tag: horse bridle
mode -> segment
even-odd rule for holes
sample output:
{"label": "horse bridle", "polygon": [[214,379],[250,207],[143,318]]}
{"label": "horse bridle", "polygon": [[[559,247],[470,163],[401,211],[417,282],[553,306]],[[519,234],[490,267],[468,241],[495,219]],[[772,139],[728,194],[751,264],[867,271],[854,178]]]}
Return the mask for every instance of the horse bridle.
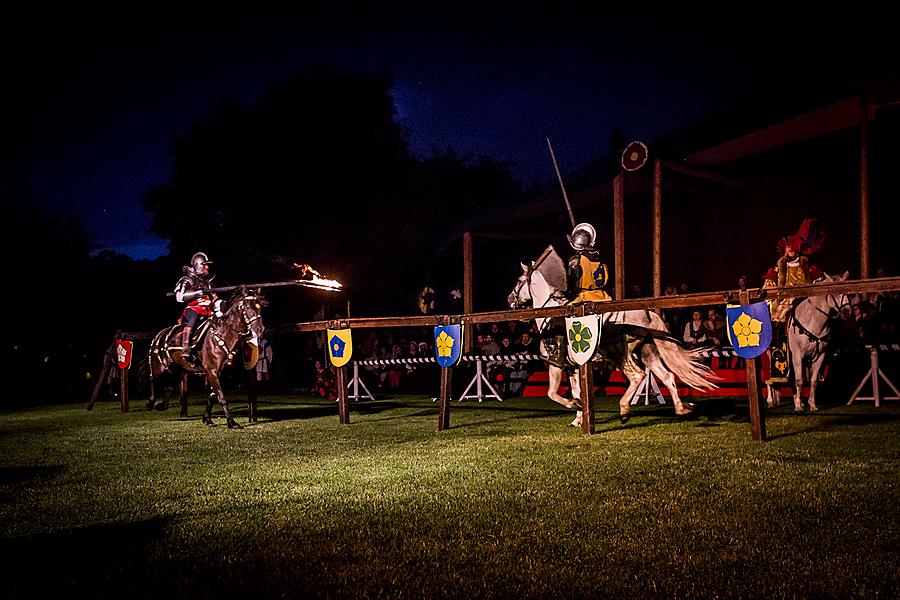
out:
{"label": "horse bridle", "polygon": [[[241,337],[246,337],[252,334],[251,324],[256,320],[261,318],[261,305],[259,304],[257,296],[251,295],[240,297],[237,308],[240,312],[242,322],[243,322],[247,330],[241,331],[231,326],[227,321],[225,324],[230,330],[238,332],[239,338],[232,349],[227,349],[224,339],[218,333],[215,328],[212,333],[217,344],[226,350],[227,359],[231,360],[239,343]],[[250,317],[247,316],[247,307],[245,301],[255,301],[256,314]]]}
{"label": "horse bridle", "polygon": [[524,276],[525,280],[519,283],[514,290],[518,302],[519,298],[519,293],[523,285],[527,282],[529,297],[531,298],[532,308],[545,308],[551,299],[559,299],[562,293],[558,290],[553,293],[551,293],[541,306],[534,306],[534,297],[532,289],[532,275],[535,270],[534,266],[529,266]]}
{"label": "horse bridle", "polygon": [[[819,350],[818,343],[827,341],[830,337],[831,332],[829,328],[824,336],[818,336],[812,332],[800,322],[796,315],[795,309],[792,316],[792,326],[796,328],[799,332],[807,336],[812,341],[816,343],[817,347],[817,353]],[[831,309],[834,309],[837,315],[840,315],[842,309],[846,306],[850,307],[849,298],[844,302],[839,303],[834,300],[834,294],[828,294],[825,299],[829,306],[829,310],[825,311],[814,305],[812,307],[819,312],[829,318],[831,315]],[[846,293],[840,296],[845,299],[847,298]],[[809,301],[808,297],[803,301]]]}
{"label": "horse bridle", "polygon": [[[248,336],[251,332],[251,324],[256,320],[261,318],[261,305],[259,304],[257,296],[249,295],[241,298],[238,304],[238,307],[241,313],[241,317],[247,329],[239,334],[242,336]],[[245,301],[249,301],[251,300],[256,301],[255,307],[256,312],[253,316],[248,318],[245,305]]]}

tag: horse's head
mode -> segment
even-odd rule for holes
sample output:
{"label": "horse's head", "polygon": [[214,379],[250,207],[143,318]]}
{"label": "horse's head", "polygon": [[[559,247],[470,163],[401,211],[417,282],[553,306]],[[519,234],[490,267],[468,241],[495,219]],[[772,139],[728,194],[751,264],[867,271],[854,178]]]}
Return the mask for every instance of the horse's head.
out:
{"label": "horse's head", "polygon": [[523,273],[518,279],[512,291],[508,296],[509,307],[515,309],[524,307],[532,303],[532,300],[529,280],[531,273],[531,268],[523,263],[520,263],[523,271]]}
{"label": "horse's head", "polygon": [[[829,294],[821,298],[823,306],[818,309],[826,312],[830,316],[841,316],[851,312],[851,306],[848,294]],[[849,271],[845,271],[843,275],[832,276],[827,274],[817,282],[828,283],[843,281],[847,280],[849,276]]]}
{"label": "horse's head", "polygon": [[244,287],[240,287],[234,291],[228,302],[228,307],[225,311],[225,317],[235,320],[235,328],[239,330],[242,336],[256,340],[260,339],[265,330],[261,311],[266,302],[259,290],[251,290]]}

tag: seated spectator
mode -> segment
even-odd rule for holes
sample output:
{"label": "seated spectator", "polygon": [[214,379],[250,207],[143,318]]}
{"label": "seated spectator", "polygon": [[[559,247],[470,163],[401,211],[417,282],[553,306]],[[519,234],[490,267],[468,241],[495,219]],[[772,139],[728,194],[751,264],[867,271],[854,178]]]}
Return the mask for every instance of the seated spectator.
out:
{"label": "seated spectator", "polygon": [[706,333],[707,331],[704,325],[702,312],[699,309],[692,312],[692,320],[684,325],[683,340],[688,347],[693,348],[703,345],[707,340]]}
{"label": "seated spectator", "polygon": [[322,397],[333,400],[337,400],[337,393],[336,378],[331,366],[325,367],[322,362],[317,360],[314,364],[315,372],[315,381],[313,391]]}
{"label": "seated spectator", "polygon": [[717,347],[722,345],[724,339],[726,342],[725,321],[715,308],[710,308],[707,312],[707,317],[704,323],[707,340]]}

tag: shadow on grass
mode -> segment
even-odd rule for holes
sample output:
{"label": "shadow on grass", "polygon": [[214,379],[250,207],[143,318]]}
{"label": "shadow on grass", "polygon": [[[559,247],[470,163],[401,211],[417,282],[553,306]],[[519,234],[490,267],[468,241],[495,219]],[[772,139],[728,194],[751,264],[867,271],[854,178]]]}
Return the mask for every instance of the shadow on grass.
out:
{"label": "shadow on grass", "polygon": [[[141,569],[142,557],[146,556],[148,548],[161,537],[170,519],[160,517],[144,521],[111,525],[107,524],[19,538],[0,539],[0,548],[7,573],[15,574],[14,578],[5,579],[3,592],[26,593],[70,590],[73,583],[82,588],[103,583],[107,576],[120,577],[120,572],[129,572],[133,569]],[[109,552],[114,552],[116,559],[108,560]]]}
{"label": "shadow on grass", "polygon": [[56,477],[64,472],[68,469],[68,465],[43,465],[39,466],[22,466],[4,467],[0,468],[0,486],[8,486],[36,480],[48,480]]}

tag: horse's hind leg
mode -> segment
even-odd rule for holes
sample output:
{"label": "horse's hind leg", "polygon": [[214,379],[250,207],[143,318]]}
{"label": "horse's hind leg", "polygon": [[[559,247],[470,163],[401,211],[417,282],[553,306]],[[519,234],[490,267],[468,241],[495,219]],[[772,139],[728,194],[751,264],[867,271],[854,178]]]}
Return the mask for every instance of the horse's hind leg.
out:
{"label": "horse's hind leg", "polygon": [[772,408],[777,407],[780,403],[780,390],[774,385],[770,383],[766,383],[767,391],[767,403],[768,407]]}
{"label": "horse's hind leg", "polygon": [[629,385],[623,394],[619,401],[620,407],[620,418],[622,423],[627,422],[629,418],[630,406],[630,402],[640,385],[644,377],[644,372],[630,361],[620,368],[629,381]]}
{"label": "horse's hind leg", "polygon": [[662,382],[669,391],[672,399],[676,414],[681,415],[690,414],[693,410],[693,404],[682,402],[678,393],[674,374],[665,367],[660,358],[656,346],[646,345],[642,351],[642,356],[645,363],[656,377],[658,381]]}

